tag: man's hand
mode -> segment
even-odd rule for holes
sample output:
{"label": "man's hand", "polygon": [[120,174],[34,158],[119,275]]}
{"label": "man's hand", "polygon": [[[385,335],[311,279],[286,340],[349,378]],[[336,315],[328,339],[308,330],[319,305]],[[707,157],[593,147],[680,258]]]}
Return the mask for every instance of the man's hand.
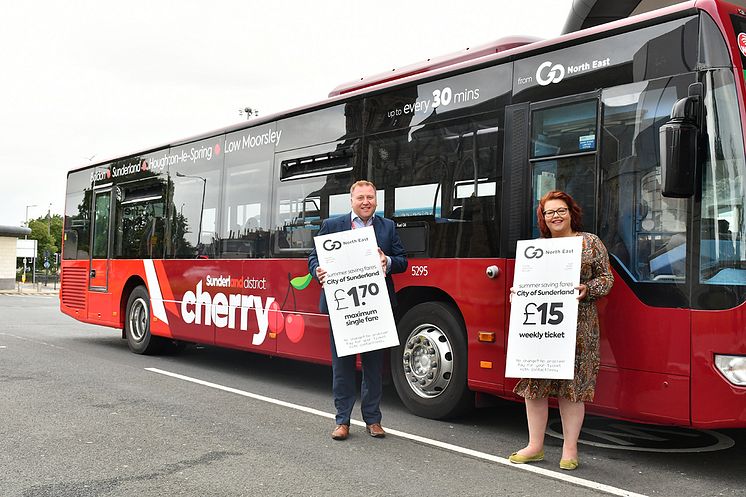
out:
{"label": "man's hand", "polygon": [[320,267],[316,267],[316,276],[322,286],[323,286],[326,278],[327,272],[327,271]]}
{"label": "man's hand", "polygon": [[386,275],[388,267],[387,269],[388,264],[387,257],[384,253],[379,246],[378,251],[378,253],[382,268],[384,275]]}

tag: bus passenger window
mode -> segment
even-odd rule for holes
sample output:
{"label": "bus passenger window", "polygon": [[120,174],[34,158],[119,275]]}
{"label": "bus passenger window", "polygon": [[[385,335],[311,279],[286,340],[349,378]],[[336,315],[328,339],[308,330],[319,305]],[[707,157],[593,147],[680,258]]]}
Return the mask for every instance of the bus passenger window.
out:
{"label": "bus passenger window", "polygon": [[[229,259],[252,258],[268,258],[270,253],[270,218],[269,211],[272,167],[275,145],[270,141],[251,141],[256,132],[256,128],[250,128],[226,135],[225,144],[223,191],[221,225],[218,234],[219,241],[217,257]],[[269,125],[269,137],[276,136],[274,125]],[[262,127],[262,131],[266,132],[267,127]]]}
{"label": "bus passenger window", "polygon": [[275,163],[277,178],[275,184],[274,206],[275,228],[274,247],[276,254],[292,256],[292,252],[309,252],[314,248],[313,238],[321,227],[322,221],[330,216],[350,211],[349,189],[353,182],[359,178],[353,175],[357,159],[355,153],[357,140],[336,142],[276,154]]}
{"label": "bus passenger window", "polygon": [[476,117],[450,120],[372,136],[367,143],[365,167],[369,176],[379,189],[388,192],[383,212],[398,223],[403,244],[410,255],[418,257],[489,257],[497,254],[499,228],[496,213],[500,166],[502,158],[501,135],[497,115],[484,115]]}
{"label": "bus passenger window", "polygon": [[114,243],[114,258],[137,259],[162,258],[164,254],[166,220],[164,192],[165,188],[165,181],[158,179],[137,181],[115,187],[117,203],[115,210]]}
{"label": "bus passenger window", "polygon": [[399,218],[404,217],[431,216],[437,223],[441,215],[441,191],[438,184],[434,183],[420,185],[401,187],[395,189],[395,203],[393,216]]}
{"label": "bus passenger window", "polygon": [[532,112],[532,158],[563,155],[596,150],[597,99],[582,102],[556,106]]}
{"label": "bus passenger window", "polygon": [[[296,198],[291,198],[280,200],[278,211],[278,237],[278,248],[300,249],[313,248],[312,237],[321,226],[320,205],[320,197],[306,196],[301,195]],[[323,186],[318,183],[318,187]]]}
{"label": "bus passenger window", "polygon": [[181,162],[169,167],[169,176],[172,183],[172,190],[170,210],[170,237],[165,256],[179,258],[214,257],[216,252],[217,231],[217,212],[224,155],[210,152],[224,140],[219,137],[188,144],[182,147],[168,149],[168,157],[196,156],[193,160]]}

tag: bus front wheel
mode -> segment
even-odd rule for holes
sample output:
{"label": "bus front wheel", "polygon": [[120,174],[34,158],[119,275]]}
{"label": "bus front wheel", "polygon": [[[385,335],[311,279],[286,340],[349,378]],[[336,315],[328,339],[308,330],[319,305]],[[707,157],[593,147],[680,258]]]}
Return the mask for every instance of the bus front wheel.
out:
{"label": "bus front wheel", "polygon": [[162,342],[162,338],[152,336],[150,332],[150,299],[147,290],[144,286],[138,286],[132,292],[129,297],[126,308],[125,331],[129,348],[133,352],[137,354],[154,354],[161,350]]}
{"label": "bus front wheel", "polygon": [[408,409],[419,416],[435,419],[454,417],[473,407],[474,399],[467,386],[467,346],[465,330],[452,307],[441,302],[427,302],[415,306],[406,312],[398,324],[400,345],[392,349],[391,356],[392,379],[399,396]]}

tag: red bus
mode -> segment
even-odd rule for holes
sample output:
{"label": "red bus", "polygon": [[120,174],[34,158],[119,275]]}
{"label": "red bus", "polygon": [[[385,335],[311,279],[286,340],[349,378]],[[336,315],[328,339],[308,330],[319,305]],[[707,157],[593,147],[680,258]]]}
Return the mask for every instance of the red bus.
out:
{"label": "red bus", "polygon": [[391,379],[404,404],[416,414],[433,418],[452,417],[483,395],[511,398],[515,380],[504,377],[509,307],[507,296],[512,282],[516,240],[538,236],[532,213],[538,199],[549,189],[566,189],[582,204],[586,230],[597,233],[607,246],[617,281],[610,296],[600,303],[602,345],[597,394],[588,412],[634,421],[710,428],[746,426],[746,159],[744,155],[746,14],[740,6],[713,0],[689,2],[544,41],[515,38],[338,87],[324,102],[246,122],[72,171],[68,174],[60,310],[79,320],[121,329],[133,353],[154,353],[169,343],[192,342],[330,364],[328,319],[317,310],[320,287],[308,274],[307,257],[322,219],[349,211],[349,186],[359,178],[377,184],[379,213],[394,219],[410,259],[408,273],[396,276],[399,306],[396,312],[401,344],[390,352]]}

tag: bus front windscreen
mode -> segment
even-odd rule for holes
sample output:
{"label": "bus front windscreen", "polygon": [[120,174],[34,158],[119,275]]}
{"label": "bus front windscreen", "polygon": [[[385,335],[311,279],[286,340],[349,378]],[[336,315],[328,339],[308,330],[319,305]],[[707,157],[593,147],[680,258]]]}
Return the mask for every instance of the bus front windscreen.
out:
{"label": "bus front windscreen", "polygon": [[738,101],[733,72],[727,69],[704,72],[705,94],[706,157],[703,164],[700,239],[700,282],[706,284],[746,285],[746,186],[744,182],[745,167],[743,138]]}

